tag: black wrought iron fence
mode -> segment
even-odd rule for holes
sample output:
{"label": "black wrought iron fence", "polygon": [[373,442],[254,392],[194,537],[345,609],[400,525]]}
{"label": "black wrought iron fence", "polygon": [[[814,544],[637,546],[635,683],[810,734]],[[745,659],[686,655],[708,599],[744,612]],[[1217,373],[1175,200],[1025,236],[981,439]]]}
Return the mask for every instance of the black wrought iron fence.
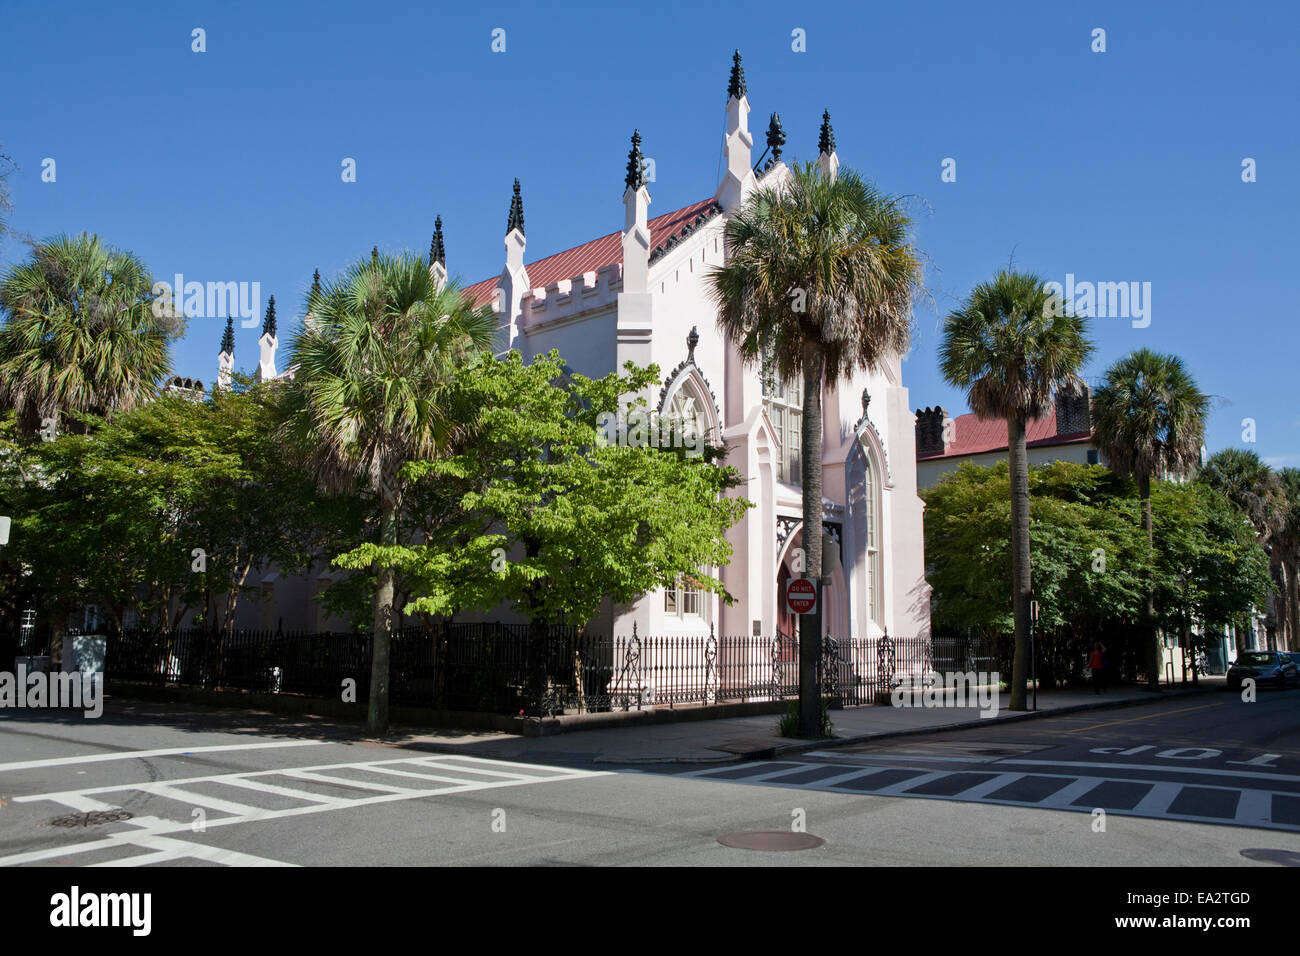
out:
{"label": "black wrought iron fence", "polygon": [[[707,634],[651,636],[581,634],[577,628],[481,623],[395,631],[391,646],[390,696],[393,704],[531,716],[794,699],[799,687],[799,639],[794,634],[760,637]],[[134,629],[109,637],[106,668],[111,678],[163,684],[339,698],[350,687],[360,702],[370,693],[371,640],[368,633],[238,631],[228,635],[206,634],[202,630],[150,631]],[[969,638],[885,637],[874,638],[825,638],[819,656],[819,680],[824,694],[850,706],[876,702],[902,682],[929,683],[940,673],[995,670],[996,651],[990,643]]]}

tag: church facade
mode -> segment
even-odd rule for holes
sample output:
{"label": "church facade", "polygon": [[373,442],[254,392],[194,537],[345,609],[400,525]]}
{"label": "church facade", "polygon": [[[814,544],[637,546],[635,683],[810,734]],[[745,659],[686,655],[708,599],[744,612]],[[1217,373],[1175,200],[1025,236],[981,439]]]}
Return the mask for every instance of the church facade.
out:
{"label": "church facade", "polygon": [[[527,360],[556,348],[571,370],[595,378],[622,369],[624,363],[656,364],[666,375],[643,395],[649,407],[663,417],[692,421],[715,444],[724,445],[744,484],[736,490],[755,504],[728,534],[734,553],[727,567],[703,569],[721,579],[734,600],[730,605],[684,579],[628,605],[605,604],[587,630],[607,634],[683,635],[716,633],[730,636],[796,634],[798,621],[784,610],[785,584],[803,573],[797,552],[803,541],[800,437],[802,402],[799,384],[784,383],[745,363],[721,332],[706,276],[725,261],[724,226],[756,188],[781,184],[791,172],[780,158],[784,135],[773,113],[764,164],[756,165],[748,95],[738,53],[732,68],[726,105],[725,172],[713,193],[679,209],[651,216],[652,196],[644,179],[639,135],[635,135],[622,200],[622,229],[572,248],[529,260],[521,185],[516,179],[508,217],[503,270],[465,290],[477,305],[491,305],[498,317],[497,354],[516,349]],[[823,398],[823,533],[835,567],[825,591],[824,631],[834,637],[929,636],[930,590],[924,579],[922,503],[917,494],[915,420],[901,373],[901,356],[893,356],[882,368],[826,389]],[[311,582],[281,582],[269,574],[262,599],[261,626],[277,589],[296,607],[312,591]],[[824,113],[818,160],[824,175],[834,176],[839,164],[828,114]],[[276,371],[274,321],[262,336],[259,379],[286,377]],[[430,251],[431,267],[446,278],[445,247],[439,220]],[[503,607],[464,619],[515,620]],[[234,359],[223,346],[220,375],[226,382]],[[275,600],[286,627],[299,617]],[[317,583],[323,585],[336,575],[326,572]],[[260,626],[255,618],[236,626]],[[332,624],[316,615],[317,627]]]}

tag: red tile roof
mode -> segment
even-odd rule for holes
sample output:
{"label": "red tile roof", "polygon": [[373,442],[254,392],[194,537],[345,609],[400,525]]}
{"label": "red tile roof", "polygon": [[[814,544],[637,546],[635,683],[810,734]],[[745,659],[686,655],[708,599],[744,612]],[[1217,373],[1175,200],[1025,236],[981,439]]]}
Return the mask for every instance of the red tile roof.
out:
{"label": "red tile roof", "polygon": [[[622,261],[621,230],[530,263],[525,263],[531,288],[543,288],[555,282],[569,279]],[[648,222],[651,235],[651,249],[666,242],[669,237],[679,233],[683,227],[694,222],[697,216],[708,211],[715,200],[711,197],[652,219]],[[474,304],[479,306],[492,303],[499,277],[492,277],[468,286],[466,291]]]}
{"label": "red tile roof", "polygon": [[[972,412],[953,418],[952,434],[953,440],[944,452],[917,453],[917,460],[931,460],[1007,450],[1008,446],[1006,421],[1002,419],[981,420]],[[1077,444],[1092,441],[1093,431],[1077,432],[1062,436],[1057,434],[1056,413],[1053,409],[1047,416],[1029,420],[1026,430],[1027,447],[1037,447]]]}

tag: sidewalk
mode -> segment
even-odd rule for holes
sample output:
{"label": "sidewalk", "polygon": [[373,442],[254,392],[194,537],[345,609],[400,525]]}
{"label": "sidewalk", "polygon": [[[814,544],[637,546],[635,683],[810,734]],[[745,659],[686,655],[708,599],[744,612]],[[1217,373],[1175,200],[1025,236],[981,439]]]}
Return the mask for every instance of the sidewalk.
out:
{"label": "sidewalk", "polygon": [[773,715],[570,732],[555,736],[527,737],[501,733],[473,732],[424,734],[395,727],[393,743],[403,747],[524,761],[556,760],[612,764],[715,763],[769,758],[879,739],[972,727],[1087,710],[1120,707],[1178,696],[1224,691],[1226,684],[1224,677],[1202,677],[1198,688],[1173,685],[1156,693],[1133,687],[1117,687],[1100,696],[1088,690],[1040,692],[1037,712],[1010,712],[1008,693],[1001,696],[998,715],[981,718],[978,708],[866,706],[830,711],[835,738],[815,741],[779,737],[776,732],[778,717]]}

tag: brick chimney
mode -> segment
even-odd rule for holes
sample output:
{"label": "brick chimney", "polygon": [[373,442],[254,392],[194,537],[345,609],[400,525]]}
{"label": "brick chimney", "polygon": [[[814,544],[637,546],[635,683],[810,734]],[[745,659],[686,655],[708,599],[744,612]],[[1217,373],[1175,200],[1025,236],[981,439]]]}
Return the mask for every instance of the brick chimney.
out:
{"label": "brick chimney", "polygon": [[1069,435],[1085,433],[1091,431],[1091,389],[1085,384],[1081,383],[1074,389],[1067,388],[1059,389],[1055,395],[1056,429],[1057,435]]}
{"label": "brick chimney", "polygon": [[942,453],[948,448],[945,439],[945,424],[948,419],[946,409],[940,405],[933,408],[917,409],[915,413],[916,417],[915,430],[917,454]]}

